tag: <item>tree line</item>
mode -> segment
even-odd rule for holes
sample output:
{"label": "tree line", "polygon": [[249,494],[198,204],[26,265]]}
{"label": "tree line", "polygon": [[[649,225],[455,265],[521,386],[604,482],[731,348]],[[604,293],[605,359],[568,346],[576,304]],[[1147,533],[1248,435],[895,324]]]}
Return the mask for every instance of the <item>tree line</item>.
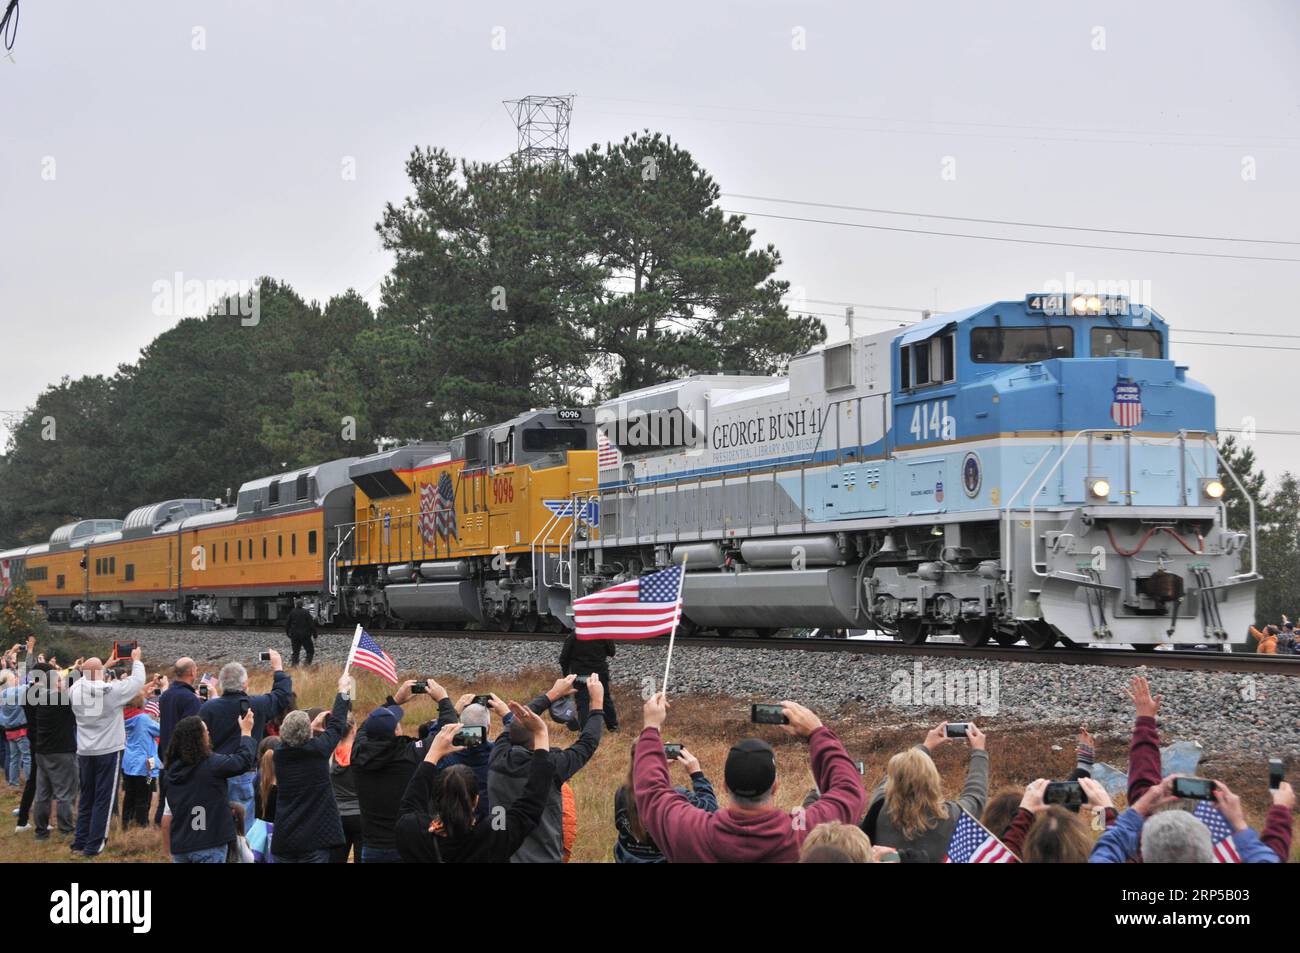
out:
{"label": "tree line", "polygon": [[248,301],[180,321],[113,374],[63,379],[44,390],[12,431],[0,465],[0,547],[44,541],[55,526],[80,517],[121,517],[135,506],[174,497],[221,497],[251,477],[374,450],[376,440],[437,440],[541,406],[585,405],[613,394],[694,373],[729,371],[760,374],[780,372],[791,357],[824,340],[825,330],[815,318],[790,314],[782,301],[789,285],[773,277],[782,260],[773,245],[757,246],[741,218],[720,211],[720,187],[687,151],[664,135],[645,131],[604,146],[594,145],[559,166],[475,162],[436,148],[415,148],[406,162],[410,194],[383,209],[375,231],[396,262],[383,282],[377,310],[351,289],[323,303],[305,301],[287,282],[266,276],[259,283],[255,310]]}

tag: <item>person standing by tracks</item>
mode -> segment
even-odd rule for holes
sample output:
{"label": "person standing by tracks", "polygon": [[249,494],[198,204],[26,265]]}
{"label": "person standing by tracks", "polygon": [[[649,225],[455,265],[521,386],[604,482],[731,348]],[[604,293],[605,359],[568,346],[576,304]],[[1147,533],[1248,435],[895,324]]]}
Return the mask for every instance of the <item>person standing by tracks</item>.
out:
{"label": "person standing by tracks", "polygon": [[305,663],[309,666],[313,663],[314,653],[314,639],[317,634],[316,621],[312,614],[304,608],[301,599],[296,601],[286,620],[286,630],[292,646],[291,666],[299,665],[300,653],[305,652]]}

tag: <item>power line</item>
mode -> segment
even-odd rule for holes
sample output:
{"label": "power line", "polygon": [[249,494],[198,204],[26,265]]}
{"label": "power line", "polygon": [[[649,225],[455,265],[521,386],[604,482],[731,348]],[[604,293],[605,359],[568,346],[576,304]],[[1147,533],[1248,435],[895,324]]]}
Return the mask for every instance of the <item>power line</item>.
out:
{"label": "power line", "polygon": [[856,206],[735,193],[720,193],[723,197],[811,207],[887,215],[927,218],[951,221],[1023,227],[1150,237],[1260,244],[1300,246],[1300,241],[1260,239],[1158,232],[1026,222],[1021,221],[959,216]]}
{"label": "power line", "polygon": [[721,209],[727,214],[766,218],[805,223],[831,225],[870,230],[967,239],[1026,245],[1118,251],[1128,253],[1158,254],[1185,257],[1197,257],[1246,261],[1300,263],[1300,258],[1237,255],[1233,254],[1147,248],[1138,248],[1097,244],[1064,242],[996,236],[975,235],[934,230],[920,229],[782,215],[731,209]]}

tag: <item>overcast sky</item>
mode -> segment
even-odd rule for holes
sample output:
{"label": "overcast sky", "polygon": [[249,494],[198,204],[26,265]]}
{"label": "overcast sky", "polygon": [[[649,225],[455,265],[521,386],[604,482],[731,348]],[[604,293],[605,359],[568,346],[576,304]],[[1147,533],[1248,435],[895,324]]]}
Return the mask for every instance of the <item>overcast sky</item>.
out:
{"label": "overcast sky", "polygon": [[[180,316],[155,307],[155,281],[280,278],[321,301],[352,286],[373,302],[389,263],[372,230],[385,202],[405,196],[404,159],[414,144],[438,145],[472,159],[499,160],[515,148],[515,129],[501,101],[531,94],[576,93],[570,142],[574,150],[644,127],[665,131],[694,153],[727,193],[979,219],[1288,242],[1205,241],[899,216],[727,197],[723,207],[754,213],[1043,241],[1204,253],[1176,255],[999,242],[753,217],[758,241],[778,246],[787,278],[814,310],[835,314],[854,301],[862,332],[911,317],[864,306],[956,309],[1076,279],[1131,282],[1176,330],[1174,356],[1219,395],[1218,425],[1300,431],[1300,262],[1209,257],[1300,258],[1300,2],[836,2],[476,3],[426,0],[178,3],[23,0],[12,60],[0,57],[0,412],[21,410],[58,377],[111,372]],[[1267,470],[1300,469],[1300,436],[1258,436],[1257,448]],[[1280,338],[1194,334],[1190,329],[1268,333]],[[844,335],[844,320],[831,317],[832,337]]]}

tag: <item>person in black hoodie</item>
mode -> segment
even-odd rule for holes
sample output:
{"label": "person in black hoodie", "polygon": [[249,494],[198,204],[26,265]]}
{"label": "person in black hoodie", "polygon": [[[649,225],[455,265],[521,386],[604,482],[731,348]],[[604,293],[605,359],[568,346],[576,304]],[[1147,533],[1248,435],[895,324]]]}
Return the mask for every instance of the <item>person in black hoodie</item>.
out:
{"label": "person in black hoodie", "polygon": [[73,808],[79,793],[79,770],[76,752],[76,722],[62,674],[48,662],[37,662],[24,699],[33,751],[36,786],[33,795],[32,814],[35,826],[34,836],[38,841],[50,838],[49,825],[52,799],[57,800],[57,828],[61,834],[70,836],[74,833]]}
{"label": "person in black hoodie", "polygon": [[454,736],[462,726],[457,723],[444,725],[432,740],[423,762],[418,766],[405,791],[396,830],[396,842],[403,861],[410,863],[506,863],[539,823],[553,784],[554,768],[550,758],[548,729],[544,720],[534,712],[512,701],[508,707],[520,724],[531,731],[532,741],[528,775],[522,795],[506,810],[500,824],[495,818],[479,824],[474,813],[480,794],[474,771],[464,764],[440,769],[437,762],[463,748],[454,745]]}
{"label": "person in black hoodie", "polygon": [[251,708],[238,722],[240,735],[234,754],[213,753],[207,725],[197,716],[185,717],[175,727],[164,759],[168,776],[166,814],[169,818],[168,845],[174,863],[226,863],[228,846],[237,838],[228,798],[227,779],[251,770],[255,748],[251,737],[255,716]]}
{"label": "person in black hoodie", "polygon": [[339,677],[338,690],[332,711],[320,713],[312,723],[306,711],[297,710],[286,715],[281,727],[281,745],[273,753],[277,787],[277,799],[272,846],[274,863],[328,863],[331,848],[344,843],[343,831],[329,776],[329,760],[345,728],[351,705],[351,677],[346,674]]}
{"label": "person in black hoodie", "polygon": [[591,674],[599,675],[601,683],[605,688],[604,703],[604,721],[609,731],[618,731],[618,720],[612,694],[608,659],[615,656],[615,641],[610,639],[580,640],[571,632],[563,644],[560,656],[561,675],[575,674],[577,678],[575,685],[577,691],[575,700],[578,712],[578,730],[585,726],[588,714],[592,706],[590,696],[586,690],[586,681]]}
{"label": "person in black hoodie", "polygon": [[[401,861],[394,834],[403,794],[426,750],[418,739],[401,733],[402,704],[412,697],[415,681],[408,681],[380,707],[372,711],[359,729],[352,750],[352,763],[362,826],[361,863],[396,863]],[[440,716],[451,722],[456,721],[455,710],[445,689],[431,678],[425,681],[427,692],[438,704]],[[420,737],[427,735],[432,727],[432,723],[421,726]]]}

